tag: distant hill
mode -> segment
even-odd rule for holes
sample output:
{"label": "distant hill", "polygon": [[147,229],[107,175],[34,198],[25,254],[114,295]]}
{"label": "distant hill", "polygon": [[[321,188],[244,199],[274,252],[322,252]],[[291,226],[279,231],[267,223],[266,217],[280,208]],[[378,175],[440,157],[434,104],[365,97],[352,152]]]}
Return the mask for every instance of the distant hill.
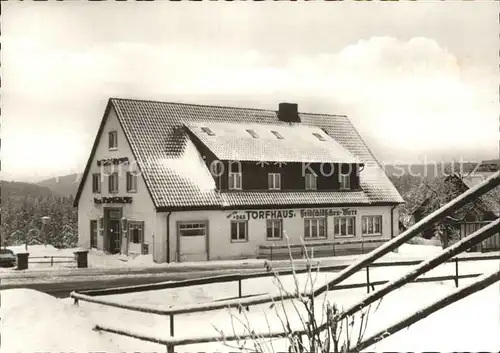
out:
{"label": "distant hill", "polygon": [[35,197],[45,197],[53,195],[53,192],[49,188],[45,187],[35,184],[22,182],[8,181],[4,181],[0,181],[1,193],[2,199],[4,200],[8,198],[23,198],[28,196]]}
{"label": "distant hill", "polygon": [[71,196],[71,195],[75,196],[79,183],[81,175],[79,174],[72,174],[48,179],[37,183],[38,186],[45,187],[51,190],[55,194],[62,196]]}
{"label": "distant hill", "polygon": [[468,162],[461,165],[458,163],[449,162],[437,165],[431,164],[401,164],[393,165],[387,164],[383,166],[386,173],[389,177],[396,177],[404,175],[410,175],[416,177],[423,177],[432,178],[445,175],[450,170],[456,172],[460,172],[467,173],[473,170],[478,164],[477,162]]}

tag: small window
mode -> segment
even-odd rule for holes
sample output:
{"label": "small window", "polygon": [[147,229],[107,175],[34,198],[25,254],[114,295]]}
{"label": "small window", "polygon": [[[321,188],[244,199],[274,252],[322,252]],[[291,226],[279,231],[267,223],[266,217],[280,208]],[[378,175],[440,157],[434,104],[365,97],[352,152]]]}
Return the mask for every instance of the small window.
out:
{"label": "small window", "polygon": [[317,188],[317,176],[313,175],[315,174],[307,173],[309,174],[305,174],[305,189],[308,190],[316,190]]}
{"label": "small window", "polygon": [[118,174],[119,173],[115,172],[108,176],[108,185],[109,193],[118,193],[119,188],[118,181]]}
{"label": "small window", "polygon": [[354,237],[355,235],[355,217],[335,217],[334,220],[334,236],[337,237]]}
{"label": "small window", "polygon": [[127,173],[127,192],[137,192],[137,175],[134,174],[136,173],[128,172]]}
{"label": "small window", "polygon": [[267,239],[270,240],[278,240],[282,239],[282,234],[283,226],[282,228],[283,221],[280,219],[268,219],[267,221],[266,219],[267,235]]}
{"label": "small window", "polygon": [[321,134],[317,133],[313,133],[313,134],[317,139],[318,137],[318,140],[322,141],[326,141],[326,140]]}
{"label": "small window", "polygon": [[268,176],[268,184],[269,190],[280,190],[281,188],[281,177],[280,173],[269,173]]}
{"label": "small window", "polygon": [[362,235],[365,236],[373,236],[382,235],[382,216],[363,216],[362,219]]}
{"label": "small window", "polygon": [[258,138],[259,137],[257,133],[254,130],[248,129],[245,130],[254,138]]}
{"label": "small window", "polygon": [[111,150],[115,150],[118,148],[118,144],[117,131],[111,131],[108,133],[109,141],[109,149]]}
{"label": "small window", "polygon": [[350,175],[346,174],[341,174],[339,175],[340,189],[342,190],[346,190],[350,189]]}
{"label": "small window", "polygon": [[242,173],[237,173],[231,172],[228,174],[229,182],[229,189],[232,190],[241,190],[242,188]]}
{"label": "small window", "polygon": [[91,220],[90,223],[90,248],[97,248],[98,229],[98,224],[97,220]]}
{"label": "small window", "polygon": [[284,137],[277,131],[272,130],[271,133],[273,133],[277,138],[278,139],[284,139]]}
{"label": "small window", "polygon": [[206,227],[207,229],[206,223],[181,223],[183,224],[179,224],[179,230],[180,236],[187,237],[201,236],[205,236],[207,231]]}
{"label": "small window", "polygon": [[248,241],[248,221],[231,221],[231,242],[244,242]]}
{"label": "small window", "polygon": [[318,218],[314,219],[304,219],[304,239],[323,239],[327,238],[326,227],[326,218]]}
{"label": "small window", "polygon": [[215,134],[210,128],[206,127],[203,127],[200,129],[208,135],[211,136],[215,136]]}
{"label": "small window", "polygon": [[95,193],[101,193],[101,174],[99,173],[94,173],[92,176],[92,192]]}
{"label": "small window", "polygon": [[128,223],[128,232],[130,243],[138,244],[142,244],[144,241],[144,222],[130,221]]}

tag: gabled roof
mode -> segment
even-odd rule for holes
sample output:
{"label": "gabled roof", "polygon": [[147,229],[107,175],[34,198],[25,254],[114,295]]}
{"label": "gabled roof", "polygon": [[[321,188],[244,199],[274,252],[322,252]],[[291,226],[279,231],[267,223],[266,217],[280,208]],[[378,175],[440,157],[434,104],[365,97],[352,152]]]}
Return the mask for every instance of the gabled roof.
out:
{"label": "gabled roof", "polygon": [[[267,162],[342,163],[359,163],[360,161],[331,137],[318,127],[299,124],[267,124],[199,121],[186,123],[187,130],[200,141],[220,160]],[[278,132],[281,139],[272,132]]]}
{"label": "gabled roof", "polygon": [[[410,212],[411,215],[415,214],[417,211],[421,211],[422,207],[426,205],[430,201],[437,198],[433,191],[444,193],[451,198],[456,197],[470,188],[471,186],[466,178],[459,173],[455,172],[443,178],[441,177],[435,178],[427,182],[428,186],[425,184],[421,184],[413,194],[415,195],[419,195],[420,201]],[[498,187],[481,196],[476,203],[476,207],[483,212],[492,214],[498,216],[500,215],[500,190]],[[442,190],[443,185],[445,185],[448,184],[445,190]]]}
{"label": "gabled roof", "polygon": [[259,206],[326,205],[362,204],[366,205],[403,203],[403,200],[354,127],[346,116],[321,114],[299,113],[301,121],[300,125],[313,130],[317,128],[328,134],[336,143],[331,142],[332,146],[338,145],[366,166],[360,174],[360,185],[363,191],[329,192],[281,192],[277,193],[255,192],[221,192],[216,190],[214,181],[195,145],[185,130],[185,124],[195,126],[197,122],[263,124],[279,125],[284,127],[290,124],[279,122],[276,110],[267,110],[138,100],[110,98],[86,168],[75,199],[76,206],[86,178],[109,110],[114,109],[157,210],[193,209],[198,208],[226,208]]}

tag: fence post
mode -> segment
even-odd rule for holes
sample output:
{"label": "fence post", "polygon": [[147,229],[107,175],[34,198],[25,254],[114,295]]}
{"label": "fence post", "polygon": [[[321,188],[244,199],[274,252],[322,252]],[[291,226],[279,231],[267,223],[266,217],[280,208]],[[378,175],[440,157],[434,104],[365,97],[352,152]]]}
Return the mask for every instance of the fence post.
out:
{"label": "fence post", "polygon": [[367,293],[370,293],[370,281],[369,266],[366,266],[366,273],[367,289]]}
{"label": "fence post", "polygon": [[459,276],[458,263],[458,259],[456,256],[455,261],[455,286],[458,287],[459,283]]}
{"label": "fence post", "polygon": [[242,279],[240,279],[242,278],[238,279],[238,297],[241,298],[242,296]]}
{"label": "fence post", "polygon": [[335,243],[333,242],[332,244],[333,256],[335,256]]}
{"label": "fence post", "polygon": [[364,241],[361,241],[361,253],[364,254]]}
{"label": "fence post", "polygon": [[174,337],[174,316],[172,313],[170,316],[170,336],[173,337]]}
{"label": "fence post", "polygon": [[270,249],[270,259],[272,262],[273,258],[273,251],[274,245],[273,243]]}
{"label": "fence post", "polygon": [[51,267],[53,267],[53,256],[51,256]]}
{"label": "fence post", "polygon": [[167,347],[167,353],[174,353],[175,346],[174,346],[170,344],[168,344]]}

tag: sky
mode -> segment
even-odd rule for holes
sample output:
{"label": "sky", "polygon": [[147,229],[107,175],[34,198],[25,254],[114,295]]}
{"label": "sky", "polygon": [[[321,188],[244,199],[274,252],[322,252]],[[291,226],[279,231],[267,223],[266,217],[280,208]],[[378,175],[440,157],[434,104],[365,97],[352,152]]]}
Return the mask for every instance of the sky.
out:
{"label": "sky", "polygon": [[498,83],[499,47],[498,2],[490,1],[430,1],[387,3],[370,2],[66,2],[3,2],[2,7],[1,66],[2,92],[1,159],[3,179],[40,180],[46,177],[81,172],[85,166],[109,97],[130,98],[275,109],[279,102],[296,102],[300,111],[348,115],[377,158],[384,163],[412,163],[458,159],[471,160],[492,159],[498,156],[499,125]]}

